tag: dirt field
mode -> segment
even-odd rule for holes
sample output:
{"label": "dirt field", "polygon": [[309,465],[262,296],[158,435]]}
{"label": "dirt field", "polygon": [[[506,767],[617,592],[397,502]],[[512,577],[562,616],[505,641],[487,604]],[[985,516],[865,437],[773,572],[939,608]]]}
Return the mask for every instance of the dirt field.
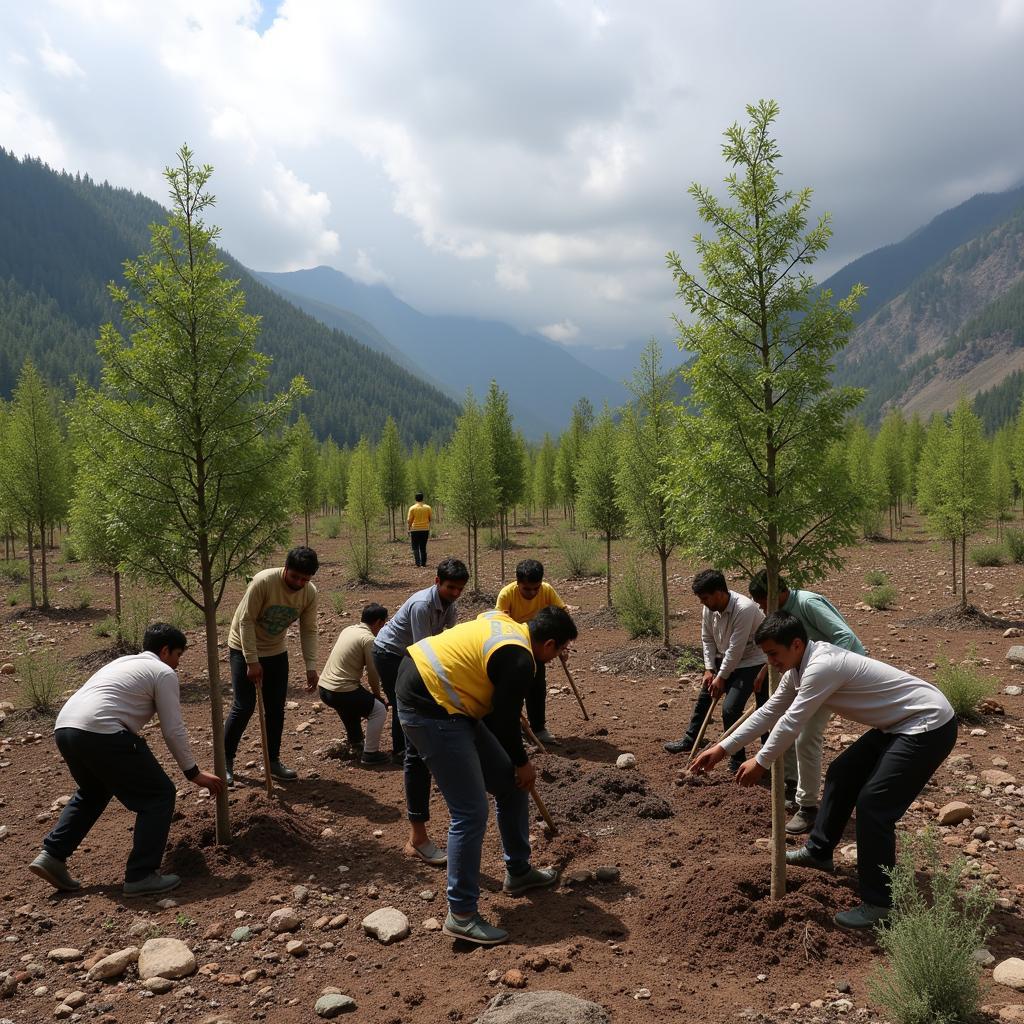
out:
{"label": "dirt field", "polygon": [[[50,737],[52,722],[9,711],[0,735],[0,971],[25,972],[14,996],[0,1000],[0,1017],[22,1022],[52,1019],[58,992],[85,992],[80,1018],[123,1022],[310,1021],[323,988],[334,985],[358,1003],[353,1019],[380,1024],[475,1020],[510,968],[520,969],[529,989],[559,989],[602,1003],[615,1021],[875,1021],[865,980],[880,960],[871,938],[836,930],[831,914],[856,903],[855,872],[846,862],[835,878],[795,870],[784,902],[768,901],[768,794],[731,786],[721,768],[707,780],[676,785],[682,761],[663,752],[662,743],[683,733],[697,677],[681,677],[672,658],[647,671],[604,604],[604,580],[565,581],[548,530],[519,527],[508,562],[535,554],[583,627],[571,664],[592,718],[585,723],[557,665],[549,668],[549,727],[563,742],[538,759],[541,792],[561,827],[552,839],[535,823],[535,862],[563,868],[561,887],[518,902],[502,895],[500,849],[492,826],[485,843],[482,912],[513,935],[509,946],[468,949],[423,926],[445,913],[444,874],[405,858],[401,769],[365,769],[323,753],[344,732],[337,717],[303,689],[295,639],[283,758],[302,778],[267,798],[259,786],[259,730],[252,724],[235,763],[243,782],[230,793],[235,840],[229,849],[214,846],[212,803],[177,774],[156,729],[149,742],[181,787],[165,867],[185,876],[170,909],[119,894],[132,817],[113,804],[70,865],[85,884],[81,896],[58,896],[24,869],[74,787]],[[872,654],[930,678],[939,659],[987,658],[1004,712],[962,730],[956,749],[904,822],[909,830],[935,821],[935,809],[955,797],[975,807],[973,820],[940,830],[949,853],[964,849],[1000,893],[991,948],[998,960],[1024,949],[1024,790],[986,787],[978,774],[1005,760],[1009,773],[1024,774],[1023,697],[1000,692],[1024,679],[1004,658],[1010,643],[999,630],[919,623],[952,603],[947,550],[928,541],[909,517],[901,541],[864,544],[849,552],[846,570],[817,586],[842,609]],[[78,685],[102,659],[83,657],[110,645],[92,631],[109,610],[109,581],[57,563],[52,574],[54,603],[80,604],[83,587],[93,595],[89,608],[43,616],[11,605],[0,623],[0,661],[15,661],[29,649],[53,647],[67,664],[69,685]],[[406,545],[386,544],[384,583],[357,589],[344,582],[343,541],[311,538],[321,554],[321,663],[337,633],[370,598],[394,610],[412,591],[433,581],[432,571],[414,568]],[[86,960],[159,935],[183,938],[194,951],[201,970],[161,996],[143,990],[131,968],[119,983],[86,982],[82,963],[60,964],[46,957],[54,947],[76,947]],[[181,666],[186,718],[200,762],[212,766],[203,638],[194,627]],[[970,598],[987,612],[1024,619],[1022,567],[968,569]],[[688,589],[692,566],[672,562],[673,641],[693,647],[699,640],[699,606]],[[360,921],[386,905],[403,910],[413,926],[410,938],[386,947],[362,933]],[[286,904],[299,913],[306,954],[295,958],[265,926],[268,914]],[[899,591],[899,608],[878,613],[856,608],[872,569],[884,570]],[[465,558],[463,535],[444,526],[428,550],[432,564],[448,553]],[[831,756],[862,731],[853,724],[834,719],[826,740]],[[497,551],[483,552],[481,589],[492,596],[499,588]],[[993,986],[985,996],[991,1007],[1024,1001],[1010,990]],[[443,842],[446,822],[443,801],[435,794],[432,835]],[[18,702],[18,677],[2,675],[0,700]],[[221,640],[239,593],[238,586],[225,597]],[[636,754],[636,769],[620,772],[614,762],[622,751]],[[243,925],[251,937],[233,943],[230,932]],[[333,594],[342,595],[346,616],[334,610]],[[618,544],[616,570],[631,555]]]}

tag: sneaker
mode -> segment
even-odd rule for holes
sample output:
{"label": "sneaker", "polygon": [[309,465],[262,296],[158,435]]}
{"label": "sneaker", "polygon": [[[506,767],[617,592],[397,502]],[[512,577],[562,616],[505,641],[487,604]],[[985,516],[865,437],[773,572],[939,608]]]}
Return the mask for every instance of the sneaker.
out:
{"label": "sneaker", "polygon": [[370,752],[364,751],[360,758],[360,764],[367,766],[384,764],[390,762],[390,753],[376,751]]}
{"label": "sneaker", "polygon": [[414,846],[411,842],[406,844],[404,851],[409,856],[417,857],[431,866],[442,867],[447,864],[447,853],[445,849],[438,848],[432,841],[428,840],[418,846]]}
{"label": "sneaker", "polygon": [[30,871],[47,882],[59,891],[66,892],[73,892],[81,889],[81,882],[71,877],[65,863],[44,850],[33,860],[29,866]]}
{"label": "sneaker", "polygon": [[125,882],[123,888],[123,895],[128,896],[153,895],[167,893],[177,888],[180,884],[180,877],[173,874],[164,875],[154,872],[144,878],[133,882]]}
{"label": "sneaker", "polygon": [[818,810],[817,806],[801,807],[797,808],[796,812],[790,820],[786,823],[785,828],[786,833],[792,835],[802,834],[810,832],[815,822]]}
{"label": "sneaker", "polygon": [[794,850],[788,850],[786,854],[786,864],[792,866],[810,868],[830,873],[834,871],[834,864],[832,859],[822,859],[815,856],[804,846]]}
{"label": "sneaker", "polygon": [[890,908],[880,907],[862,902],[858,907],[837,913],[834,917],[834,921],[838,926],[848,929],[865,929],[874,927],[887,921],[890,915]]}
{"label": "sneaker", "polygon": [[546,728],[542,728],[539,730],[535,730],[534,734],[539,742],[546,745],[558,745],[558,741]]}
{"label": "sneaker", "polygon": [[[690,752],[693,748],[693,741],[688,737],[684,736],[682,739],[665,743],[663,747],[666,751],[673,754],[686,753]],[[710,741],[702,740],[701,745],[701,749],[707,746]]]}
{"label": "sneaker", "polygon": [[788,813],[794,813],[798,810],[798,806],[796,802],[796,797],[797,781],[792,779],[785,779],[785,790],[784,794],[785,806]]}
{"label": "sneaker", "polygon": [[297,772],[286,767],[279,761],[272,761],[270,765],[270,773],[273,778],[282,781],[295,781],[298,777]]}
{"label": "sneaker", "polygon": [[225,768],[225,779],[227,787],[232,787],[235,785],[235,781],[233,771],[233,761],[227,761]]}
{"label": "sneaker", "polygon": [[459,939],[480,945],[490,946],[505,943],[509,938],[508,932],[490,925],[477,913],[467,920],[461,921],[455,918],[453,914],[449,912],[442,928],[443,934]]}
{"label": "sneaker", "polygon": [[390,756],[393,764],[400,765],[404,765],[405,756],[404,751],[393,751]]}
{"label": "sneaker", "polygon": [[518,896],[532,889],[550,887],[556,885],[559,880],[559,871],[553,868],[541,869],[531,867],[528,871],[523,874],[515,876],[506,871],[502,888],[505,893],[514,896]]}

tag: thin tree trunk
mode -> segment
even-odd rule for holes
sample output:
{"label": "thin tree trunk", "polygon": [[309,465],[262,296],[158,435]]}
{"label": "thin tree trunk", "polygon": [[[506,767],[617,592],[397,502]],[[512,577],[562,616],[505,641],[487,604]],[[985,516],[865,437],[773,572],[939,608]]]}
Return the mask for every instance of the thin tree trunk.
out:
{"label": "thin tree trunk", "polygon": [[[220,669],[215,599],[209,566],[201,570],[206,637],[207,661],[211,710],[211,725],[213,745],[214,773],[222,779],[226,779],[226,763],[222,699],[220,685]],[[215,839],[218,845],[230,844],[231,832],[227,786],[216,799]]]}
{"label": "thin tree trunk", "polygon": [[957,542],[956,537],[952,537],[952,571],[953,593],[955,599],[957,592]]}
{"label": "thin tree trunk", "polygon": [[962,533],[960,545],[961,549],[961,589],[962,599],[961,604],[963,608],[967,608],[966,571],[966,533]]}
{"label": "thin tree trunk", "polygon": [[472,568],[473,565],[472,551],[471,527],[467,522],[467,561]]}
{"label": "thin tree trunk", "polygon": [[506,572],[505,567],[505,512],[499,512],[499,534],[500,556],[500,574],[502,587],[505,583],[505,576]]}
{"label": "thin tree trunk", "polygon": [[46,530],[45,524],[42,520],[40,523],[40,536],[41,540],[40,547],[41,586],[42,596],[42,607],[44,610],[49,608],[48,594],[47,561]]}
{"label": "thin tree trunk", "polygon": [[660,560],[662,592],[663,644],[665,648],[670,648],[669,605],[667,573],[667,566],[668,554],[667,550],[659,550],[659,556]]}
{"label": "thin tree trunk", "polygon": [[611,580],[611,534],[606,532],[606,588],[607,604],[609,608],[612,607]]}
{"label": "thin tree trunk", "polygon": [[113,576],[114,587],[115,619],[118,625],[118,636],[120,636],[121,610],[121,575],[119,570],[115,570]]}
{"label": "thin tree trunk", "polygon": [[37,606],[36,595],[34,553],[33,528],[31,522],[29,522],[27,528],[28,561],[30,594],[30,607],[34,610]]}
{"label": "thin tree trunk", "polygon": [[479,594],[478,558],[478,528],[475,522],[472,529],[473,551],[473,565],[474,591]]}

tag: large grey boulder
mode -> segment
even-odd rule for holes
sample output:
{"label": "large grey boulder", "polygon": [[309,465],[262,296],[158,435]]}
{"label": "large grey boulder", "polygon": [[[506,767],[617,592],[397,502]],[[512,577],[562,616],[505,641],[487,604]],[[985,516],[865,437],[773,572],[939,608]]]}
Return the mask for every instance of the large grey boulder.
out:
{"label": "large grey boulder", "polygon": [[1005,658],[1010,662],[1016,664],[1024,664],[1024,645],[1014,645],[1009,648]]}
{"label": "large grey boulder", "polygon": [[158,937],[147,940],[140,952],[138,962],[138,973],[141,981],[156,977],[175,979],[185,977],[194,973],[197,967],[196,958],[185,943],[175,938],[167,937]]}
{"label": "large grey boulder", "polygon": [[610,1024],[610,1017],[602,1006],[559,991],[537,991],[533,992],[503,992],[496,996],[477,1020],[476,1024]]}

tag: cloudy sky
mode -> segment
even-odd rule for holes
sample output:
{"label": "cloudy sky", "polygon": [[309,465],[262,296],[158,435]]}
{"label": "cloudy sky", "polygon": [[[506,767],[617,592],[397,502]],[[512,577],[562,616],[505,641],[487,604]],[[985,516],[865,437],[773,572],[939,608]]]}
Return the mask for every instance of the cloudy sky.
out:
{"label": "cloudy sky", "polygon": [[1024,181],[1024,0],[858,0],[745,0],[611,0],[599,3],[570,0],[405,0],[33,0],[0,2],[0,146],[166,199],[161,171],[184,140],[214,169],[223,245],[251,268],[283,271],[326,263],[365,281],[382,281],[420,309],[492,316],[570,344],[612,347],[654,336],[669,339],[674,288],[663,259],[670,247],[686,253],[697,224],[687,185],[721,181],[721,131],[759,97],[774,97],[783,107],[778,129],[788,184],[814,186],[817,210],[832,212],[836,237],[819,277],[875,246],[901,238],[929,218],[980,190],[1000,190]]}

